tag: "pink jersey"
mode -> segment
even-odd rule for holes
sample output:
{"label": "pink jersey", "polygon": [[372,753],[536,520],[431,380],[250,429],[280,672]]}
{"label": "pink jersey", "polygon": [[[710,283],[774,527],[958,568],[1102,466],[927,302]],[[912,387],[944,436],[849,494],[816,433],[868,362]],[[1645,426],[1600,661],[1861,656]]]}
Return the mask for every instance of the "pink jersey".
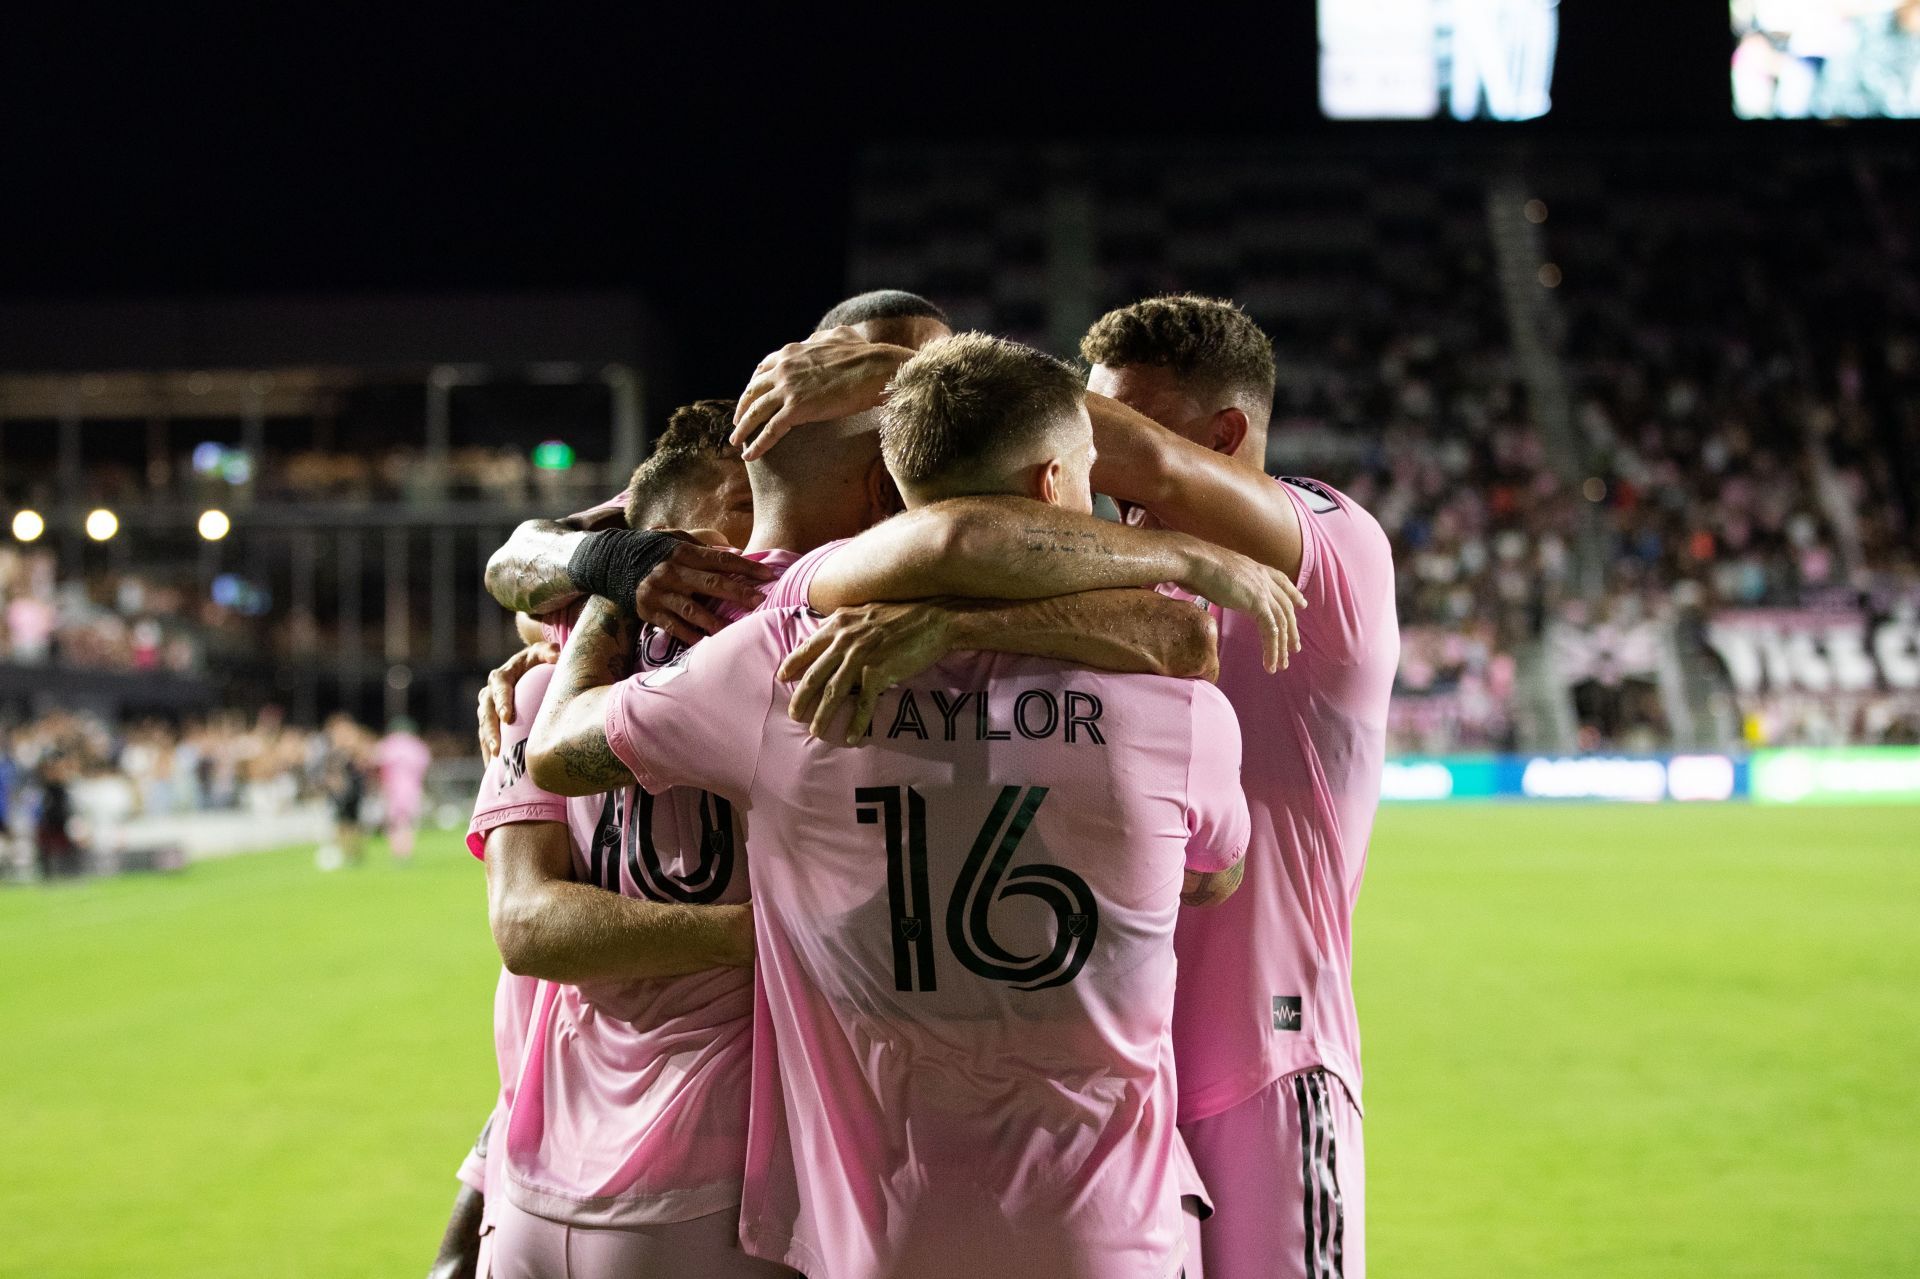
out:
{"label": "pink jersey", "polygon": [[1277,676],[1265,673],[1259,627],[1244,614],[1219,612],[1220,689],[1234,706],[1246,743],[1244,781],[1254,826],[1242,890],[1217,909],[1183,914],[1177,940],[1182,977],[1174,1021],[1183,1123],[1233,1107],[1283,1075],[1321,1065],[1338,1076],[1358,1103],[1361,1089],[1359,1042],[1352,987],[1351,922],[1380,791],[1388,705],[1399,650],[1392,553],[1378,522],[1351,500],[1316,481],[1279,482],[1298,512],[1305,547],[1297,584],[1310,602],[1301,619],[1303,648]]}
{"label": "pink jersey", "polygon": [[424,780],[431,763],[431,751],[421,738],[411,732],[389,733],[374,745],[372,760],[378,772],[382,791],[392,805],[396,800],[416,806],[423,792]]}
{"label": "pink jersey", "polygon": [[[502,725],[502,750],[485,771],[467,837],[469,851],[484,859],[486,835],[498,826],[526,822],[560,822],[566,819],[566,801],[535,786],[526,773],[526,740],[555,668],[543,665],[525,675],[516,688],[516,716],[514,724]],[[536,979],[511,974],[503,968],[495,991],[493,1035],[500,1082],[496,1106],[485,1137],[482,1189],[491,1204],[502,1187],[507,1123],[513,1107],[531,1022],[545,985]]]}
{"label": "pink jersey", "polygon": [[804,609],[766,609],[697,647],[680,663],[619,684],[605,720],[609,745],[649,791],[696,785],[728,800],[748,822],[757,933],[752,1124],[740,1232],[747,1251],[826,1279],[1014,1275],[1091,1279],[1169,1279],[1185,1249],[1180,1193],[1192,1185],[1191,1165],[1176,1131],[1171,1024],[1175,971],[1172,939],[1184,869],[1223,870],[1241,857],[1249,825],[1238,776],[1239,733],[1226,699],[1204,682],[1103,674],[1040,659],[961,653],[881,699],[873,741],[857,749],[821,744],[788,718],[776,666],[819,622]]}
{"label": "pink jersey", "polygon": [[[527,1083],[507,1134],[509,1194],[516,1205],[543,1216],[580,1225],[654,1225],[688,1220],[738,1204],[745,1161],[752,1024],[752,975],[747,969],[712,969],[671,979],[555,984],[550,1008],[536,1024]],[[746,902],[751,895],[742,834],[729,801],[690,787],[655,796],[631,787],[621,791],[564,801],[577,880],[644,900],[693,904]],[[685,646],[650,628],[642,637],[636,668],[644,673],[677,660]],[[777,549],[749,556],[779,571],[795,557]],[[743,614],[724,602],[717,610],[730,621]]]}

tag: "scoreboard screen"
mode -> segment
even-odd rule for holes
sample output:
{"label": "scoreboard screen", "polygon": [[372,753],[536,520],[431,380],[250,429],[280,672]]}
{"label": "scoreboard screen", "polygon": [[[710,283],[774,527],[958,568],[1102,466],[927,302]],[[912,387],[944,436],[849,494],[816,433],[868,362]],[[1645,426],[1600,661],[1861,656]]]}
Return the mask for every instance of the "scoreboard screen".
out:
{"label": "scoreboard screen", "polygon": [[1735,114],[1750,119],[1920,118],[1920,3],[1915,0],[1731,0],[1733,46],[1731,84]]}
{"label": "scoreboard screen", "polygon": [[1558,0],[1319,0],[1320,106],[1328,118],[1357,120],[1434,119],[1521,121],[1547,114],[1559,33]]}

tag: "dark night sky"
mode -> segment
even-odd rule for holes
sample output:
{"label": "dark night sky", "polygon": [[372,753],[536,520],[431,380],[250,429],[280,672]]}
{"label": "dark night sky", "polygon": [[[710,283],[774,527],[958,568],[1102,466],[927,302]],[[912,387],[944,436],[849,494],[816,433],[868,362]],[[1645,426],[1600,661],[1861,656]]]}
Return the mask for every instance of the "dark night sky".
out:
{"label": "dark night sky", "polygon": [[[734,368],[808,325],[843,282],[850,158],[863,139],[1277,137],[1317,130],[1312,4],[1290,0],[1194,20],[1185,4],[1159,26],[1093,15],[1050,21],[1043,7],[932,5],[878,11],[788,4],[764,20],[753,5],[627,6],[598,20],[518,9],[261,5],[242,15],[191,20],[180,7],[149,6],[134,16],[49,10],[14,22],[0,51],[0,295],[13,298],[213,292],[548,287],[633,288],[652,296],[676,331],[688,376]],[[1554,128],[1724,126],[1726,25],[1721,5],[1660,0],[1565,0]]]}

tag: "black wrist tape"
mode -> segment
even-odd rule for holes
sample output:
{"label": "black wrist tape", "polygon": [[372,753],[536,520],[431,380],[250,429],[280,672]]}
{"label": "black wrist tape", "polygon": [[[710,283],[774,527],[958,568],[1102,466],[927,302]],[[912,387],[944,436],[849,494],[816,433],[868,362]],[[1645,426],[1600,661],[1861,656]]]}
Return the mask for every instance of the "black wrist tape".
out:
{"label": "black wrist tape", "polygon": [[643,579],[660,563],[671,555],[680,540],[669,534],[642,530],[618,529],[586,534],[569,560],[567,573],[579,590],[610,600],[626,615],[633,615],[636,590]]}

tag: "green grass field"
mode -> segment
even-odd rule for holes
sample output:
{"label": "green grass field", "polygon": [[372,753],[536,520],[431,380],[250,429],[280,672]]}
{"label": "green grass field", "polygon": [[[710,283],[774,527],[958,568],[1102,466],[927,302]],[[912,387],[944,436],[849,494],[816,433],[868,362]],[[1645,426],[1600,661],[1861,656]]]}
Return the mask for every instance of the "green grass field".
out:
{"label": "green grass field", "polygon": [[[1369,1253],[1375,1277],[1598,1276],[1895,1276],[1920,1274],[1920,814],[1912,809],[1465,807],[1388,809],[1382,816],[1359,918],[1360,984],[1368,1063]],[[174,877],[0,890],[0,1275],[129,1279],[405,1276],[423,1273],[455,1187],[451,1174],[491,1103],[490,998],[494,977],[479,868],[442,835],[414,866],[320,875],[304,850],[202,865]]]}

